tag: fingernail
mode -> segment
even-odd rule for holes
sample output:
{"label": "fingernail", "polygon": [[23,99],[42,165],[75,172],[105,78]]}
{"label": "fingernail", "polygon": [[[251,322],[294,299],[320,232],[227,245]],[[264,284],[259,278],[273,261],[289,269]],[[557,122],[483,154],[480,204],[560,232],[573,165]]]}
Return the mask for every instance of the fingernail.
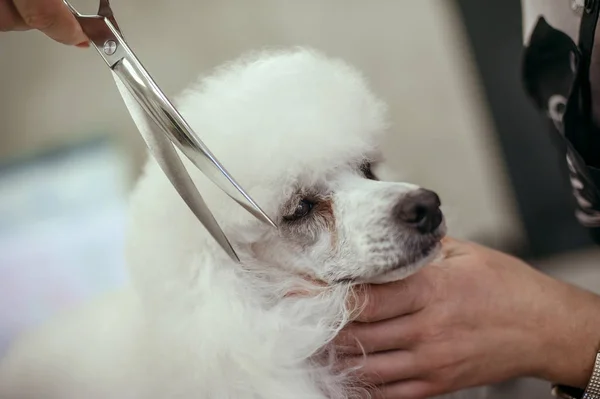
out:
{"label": "fingernail", "polygon": [[83,42],[82,42],[76,45],[76,47],[83,48],[89,48],[90,44],[89,45],[89,41],[85,41]]}

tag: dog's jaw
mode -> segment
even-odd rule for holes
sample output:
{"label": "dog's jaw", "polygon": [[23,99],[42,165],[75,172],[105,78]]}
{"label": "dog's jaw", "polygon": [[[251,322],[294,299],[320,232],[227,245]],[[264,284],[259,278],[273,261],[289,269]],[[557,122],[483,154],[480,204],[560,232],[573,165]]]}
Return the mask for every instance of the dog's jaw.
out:
{"label": "dog's jaw", "polygon": [[424,267],[437,260],[442,256],[441,243],[437,243],[433,248],[430,253],[413,264],[393,269],[371,278],[365,279],[358,279],[357,283],[383,284],[404,279],[416,273]]}
{"label": "dog's jaw", "polygon": [[358,276],[351,281],[360,284],[383,284],[404,279],[416,273],[424,267],[437,260],[443,256],[442,249],[442,243],[447,233],[446,219],[443,219],[439,227],[433,232],[429,238],[434,240],[431,244],[423,249],[422,256],[418,257],[411,262],[407,264],[390,265],[385,269],[373,275]]}

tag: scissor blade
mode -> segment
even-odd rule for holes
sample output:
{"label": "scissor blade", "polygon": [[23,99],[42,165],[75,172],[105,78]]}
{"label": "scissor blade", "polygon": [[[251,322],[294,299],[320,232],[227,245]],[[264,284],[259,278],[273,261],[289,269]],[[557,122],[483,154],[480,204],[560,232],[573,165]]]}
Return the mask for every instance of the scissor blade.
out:
{"label": "scissor blade", "polygon": [[195,215],[221,247],[235,262],[239,262],[239,258],[195,186],[173,145],[158,126],[151,119],[147,117],[143,109],[123,84],[117,74],[113,73],[116,84],[132,117],[148,147],[157,162],[181,197]]}
{"label": "scissor blade", "polygon": [[[275,227],[277,226],[238,184],[197,136],[191,128],[154,82],[141,65],[137,64],[135,59],[132,57],[123,59],[114,65],[112,70],[117,76],[122,77],[121,81],[129,91],[130,94],[157,126],[161,127],[163,132],[189,159],[201,171],[216,185],[241,206],[259,220]],[[144,79],[135,79],[140,76]]]}
{"label": "scissor blade", "polygon": [[172,144],[167,137],[161,134],[143,135],[143,136],[152,154],[181,197],[187,205],[225,252],[236,262],[240,261],[229,241],[198,191],[186,170],[184,165]]}
{"label": "scissor blade", "polygon": [[201,142],[192,147],[184,145],[178,146],[191,162],[197,167],[215,184],[230,197],[255,217],[263,222],[268,224],[273,227],[277,227],[273,221],[266,214],[245,192],[228,173]]}

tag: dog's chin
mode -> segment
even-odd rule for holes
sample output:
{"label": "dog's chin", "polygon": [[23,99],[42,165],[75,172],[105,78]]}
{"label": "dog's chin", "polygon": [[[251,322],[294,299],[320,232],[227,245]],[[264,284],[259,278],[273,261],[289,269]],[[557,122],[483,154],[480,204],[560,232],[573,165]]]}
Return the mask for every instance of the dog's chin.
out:
{"label": "dog's chin", "polygon": [[394,267],[378,275],[362,279],[357,280],[358,283],[383,284],[404,279],[420,270],[420,269],[436,260],[438,258],[442,256],[442,250],[441,252],[442,245],[438,242],[421,257],[411,264],[398,267]]}

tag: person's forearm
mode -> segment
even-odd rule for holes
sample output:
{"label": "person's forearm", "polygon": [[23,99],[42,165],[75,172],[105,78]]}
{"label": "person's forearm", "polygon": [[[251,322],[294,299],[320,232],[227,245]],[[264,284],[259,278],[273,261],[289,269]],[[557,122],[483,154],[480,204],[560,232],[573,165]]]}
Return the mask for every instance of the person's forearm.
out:
{"label": "person's forearm", "polygon": [[581,388],[585,388],[592,373],[596,354],[599,348],[600,340],[600,297],[594,294],[563,282],[552,280],[545,289],[554,290],[557,295],[549,295],[550,303],[540,304],[545,310],[540,320],[538,357],[536,361],[538,369],[533,372],[536,376],[551,382]]}

